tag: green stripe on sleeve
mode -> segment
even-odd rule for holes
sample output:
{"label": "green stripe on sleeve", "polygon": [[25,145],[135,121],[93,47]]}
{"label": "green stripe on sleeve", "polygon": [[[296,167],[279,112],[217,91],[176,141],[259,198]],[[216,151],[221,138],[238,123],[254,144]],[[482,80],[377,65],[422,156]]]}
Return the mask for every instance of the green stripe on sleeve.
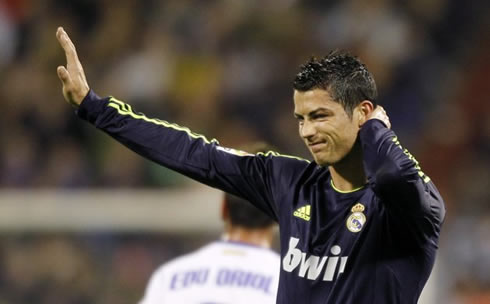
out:
{"label": "green stripe on sleeve", "polygon": [[180,126],[176,124],[167,122],[163,120],[150,118],[141,113],[136,113],[132,110],[131,106],[118,100],[111,96],[109,100],[108,106],[116,109],[119,114],[124,115],[128,115],[135,119],[142,120],[158,125],[159,125],[179,131],[182,131],[186,133],[191,137],[196,139],[200,139],[204,140],[207,144],[214,143],[220,144],[216,139],[209,140],[203,135],[192,132],[189,128]]}

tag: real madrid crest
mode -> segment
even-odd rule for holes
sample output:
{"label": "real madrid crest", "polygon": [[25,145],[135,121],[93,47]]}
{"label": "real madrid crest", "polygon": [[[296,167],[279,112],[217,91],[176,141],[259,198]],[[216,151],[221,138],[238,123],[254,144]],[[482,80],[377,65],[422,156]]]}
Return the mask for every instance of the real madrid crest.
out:
{"label": "real madrid crest", "polygon": [[355,204],[351,209],[352,214],[347,218],[346,224],[347,228],[352,232],[356,233],[360,231],[363,227],[366,221],[366,217],[363,212],[365,209],[364,205],[360,203]]}

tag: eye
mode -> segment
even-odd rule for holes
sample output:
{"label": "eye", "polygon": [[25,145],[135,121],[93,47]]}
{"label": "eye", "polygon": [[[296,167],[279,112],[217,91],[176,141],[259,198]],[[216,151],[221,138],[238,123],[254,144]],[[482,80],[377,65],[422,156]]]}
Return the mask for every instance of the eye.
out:
{"label": "eye", "polygon": [[295,119],[297,120],[300,125],[302,125],[304,121],[304,118],[302,116],[296,115],[295,114]]}
{"label": "eye", "polygon": [[320,114],[316,114],[312,116],[312,119],[316,120],[320,120],[328,118],[328,115],[324,113],[318,113]]}

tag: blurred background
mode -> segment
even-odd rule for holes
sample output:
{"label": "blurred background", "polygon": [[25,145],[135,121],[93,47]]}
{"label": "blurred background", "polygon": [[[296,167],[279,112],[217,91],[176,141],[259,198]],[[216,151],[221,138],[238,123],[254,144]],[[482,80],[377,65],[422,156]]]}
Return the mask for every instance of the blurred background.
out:
{"label": "blurred background", "polygon": [[386,109],[403,145],[419,160],[423,169],[436,184],[446,201],[448,212],[441,239],[437,265],[420,303],[480,304],[490,302],[490,1],[430,0],[310,1],[288,0],[170,0],[166,1],[106,0],[0,0],[0,230],[0,304],[55,303],[136,303],[141,297],[150,274],[158,265],[177,255],[195,249],[220,235],[221,224],[218,213],[221,194],[143,159],[75,117],[73,110],[62,98],[56,67],[66,62],[55,38],[56,27],[62,24],[75,43],[91,87],[101,96],[112,95],[129,103],[138,111],[189,127],[194,131],[219,140],[223,146],[235,147],[257,140],[267,141],[282,153],[311,158],[297,135],[297,124],[293,117],[292,82],[299,65],[313,56],[321,57],[333,48],[344,48],[359,56],[374,74],[380,95],[379,101]]}

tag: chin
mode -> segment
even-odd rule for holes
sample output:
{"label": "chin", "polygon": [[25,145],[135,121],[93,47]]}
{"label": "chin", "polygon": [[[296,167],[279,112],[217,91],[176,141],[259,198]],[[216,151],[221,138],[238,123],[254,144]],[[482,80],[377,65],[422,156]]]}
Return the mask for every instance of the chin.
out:
{"label": "chin", "polygon": [[321,166],[326,167],[334,165],[340,161],[343,159],[337,159],[333,157],[330,154],[326,155],[325,154],[321,155],[317,155],[313,154],[313,157],[316,163]]}
{"label": "chin", "polygon": [[327,167],[325,166],[329,166],[333,163],[331,161],[321,158],[314,157],[315,162],[319,165],[322,166]]}

